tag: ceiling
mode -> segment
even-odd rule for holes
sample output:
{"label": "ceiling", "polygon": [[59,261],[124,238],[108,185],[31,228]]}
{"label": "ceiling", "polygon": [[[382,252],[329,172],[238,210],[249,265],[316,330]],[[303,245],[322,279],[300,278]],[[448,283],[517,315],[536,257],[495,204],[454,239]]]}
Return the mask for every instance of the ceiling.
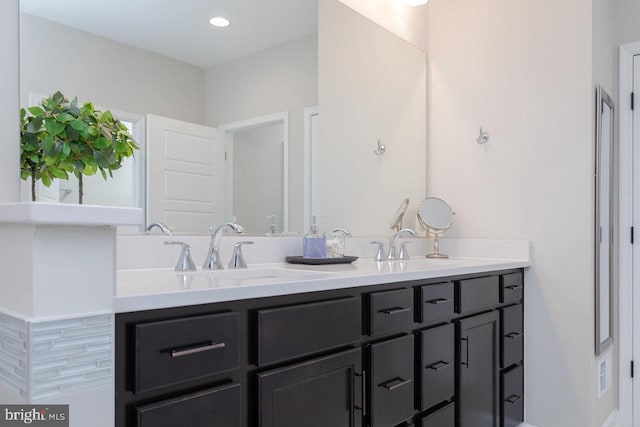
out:
{"label": "ceiling", "polygon": [[[318,32],[318,0],[95,0],[20,0],[20,11],[176,59],[205,69],[293,40]],[[214,16],[221,16],[231,20],[231,26],[224,28],[215,28],[207,21]]]}

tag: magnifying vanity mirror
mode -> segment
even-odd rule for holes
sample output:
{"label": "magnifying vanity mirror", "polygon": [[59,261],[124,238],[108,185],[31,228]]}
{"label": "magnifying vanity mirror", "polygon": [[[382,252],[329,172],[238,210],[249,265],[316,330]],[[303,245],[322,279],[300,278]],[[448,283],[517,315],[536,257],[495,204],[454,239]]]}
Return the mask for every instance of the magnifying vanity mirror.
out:
{"label": "magnifying vanity mirror", "polygon": [[450,206],[442,199],[434,197],[429,197],[422,201],[418,209],[417,217],[420,224],[426,231],[434,234],[434,252],[425,256],[428,258],[448,258],[448,256],[439,252],[439,235],[450,229],[454,222],[455,214]]}
{"label": "magnifying vanity mirror", "polygon": [[[356,235],[378,235],[387,229],[389,210],[379,206],[395,206],[398,188],[404,188],[406,196],[420,198],[426,193],[426,62],[425,53],[337,0],[215,0],[189,0],[165,3],[159,9],[153,0],[113,0],[106,9],[96,1],[58,0],[21,0],[20,44],[21,80],[21,106],[26,107],[57,91],[110,110],[129,127],[143,147],[125,173],[115,173],[116,181],[85,183],[86,204],[144,207],[148,223],[163,221],[177,233],[206,234],[211,226],[234,219],[252,234],[291,232],[304,233],[313,214],[323,215],[326,229],[345,226]],[[75,184],[61,182],[38,200],[73,204]],[[228,28],[212,28],[208,19],[222,14],[232,22]],[[380,139],[388,149],[384,156],[376,156],[372,151]]]}

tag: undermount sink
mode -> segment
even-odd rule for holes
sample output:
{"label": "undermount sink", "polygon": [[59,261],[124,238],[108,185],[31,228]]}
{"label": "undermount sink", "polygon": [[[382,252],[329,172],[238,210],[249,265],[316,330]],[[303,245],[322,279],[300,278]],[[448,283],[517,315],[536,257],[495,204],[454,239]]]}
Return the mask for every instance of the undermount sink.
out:
{"label": "undermount sink", "polygon": [[239,281],[262,280],[277,280],[282,281],[309,280],[325,278],[330,276],[334,273],[326,272],[278,268],[248,268],[246,269],[224,270],[201,270],[190,272],[183,272],[177,273],[192,276],[203,276],[219,280]]}

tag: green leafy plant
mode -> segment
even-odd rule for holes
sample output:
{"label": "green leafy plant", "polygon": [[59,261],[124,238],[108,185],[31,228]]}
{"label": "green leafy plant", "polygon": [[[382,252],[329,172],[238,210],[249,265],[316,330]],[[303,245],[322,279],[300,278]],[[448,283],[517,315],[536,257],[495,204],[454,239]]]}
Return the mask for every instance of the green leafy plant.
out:
{"label": "green leafy plant", "polygon": [[42,100],[40,105],[21,110],[21,178],[25,180],[31,178],[32,198],[35,202],[35,188],[37,180],[41,180],[44,185],[49,187],[54,179],[67,179],[72,172],[79,180],[79,203],[83,204],[83,176],[95,175],[99,171],[105,180],[109,177],[113,177],[113,172],[121,167],[124,160],[132,155],[139,148],[126,127],[109,111],[99,112],[90,101],[79,107],[77,97],[70,101],[59,91],[49,97]]}

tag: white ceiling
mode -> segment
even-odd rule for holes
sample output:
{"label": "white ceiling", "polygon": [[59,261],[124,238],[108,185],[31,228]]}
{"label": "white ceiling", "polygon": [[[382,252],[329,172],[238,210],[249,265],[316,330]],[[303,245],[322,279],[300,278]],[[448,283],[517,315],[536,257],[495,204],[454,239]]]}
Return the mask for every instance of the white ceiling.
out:
{"label": "white ceiling", "polygon": [[[318,27],[318,0],[20,0],[21,11],[146,50],[157,53],[204,68],[210,67],[315,33]],[[223,16],[231,21],[231,26],[224,28],[215,28],[207,21],[214,16]]]}

